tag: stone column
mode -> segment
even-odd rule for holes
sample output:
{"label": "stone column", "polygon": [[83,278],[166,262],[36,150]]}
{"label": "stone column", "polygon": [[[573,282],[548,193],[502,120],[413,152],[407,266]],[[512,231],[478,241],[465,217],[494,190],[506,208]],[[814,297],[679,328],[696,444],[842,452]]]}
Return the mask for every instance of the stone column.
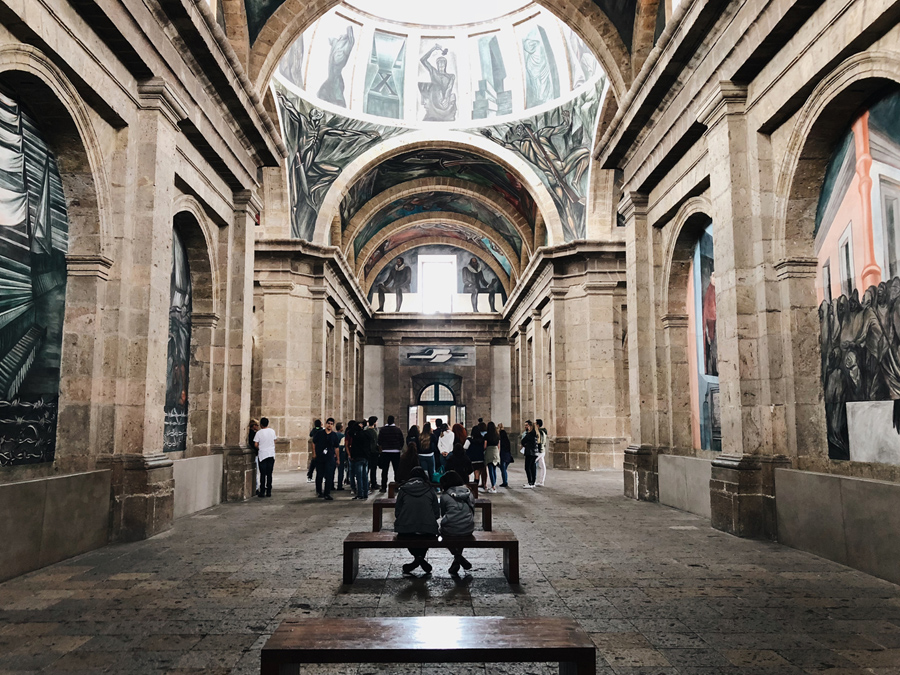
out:
{"label": "stone column", "polygon": [[691,426],[692,395],[687,384],[690,380],[689,361],[687,350],[691,348],[691,342],[688,330],[688,314],[665,314],[662,318],[664,336],[665,360],[668,366],[664,383],[668,412],[667,425],[662,431],[661,444],[683,450],[693,449]]}
{"label": "stone column", "polygon": [[256,224],[262,205],[255,193],[246,190],[234,193],[234,219],[229,227],[221,229],[220,260],[228,260],[224,313],[224,367],[222,428],[225,480],[225,498],[229,501],[247,500],[252,494],[254,473],[252,449],[247,446],[247,429],[250,416],[253,303],[254,243]]}
{"label": "stone column", "polygon": [[655,287],[659,262],[657,234],[647,220],[648,196],[637,192],[625,192],[619,206],[626,223],[626,267],[628,319],[629,386],[631,425],[631,443],[624,453],[624,488],[626,496],[647,501],[658,501],[657,446],[658,442],[656,355]]}
{"label": "stone column", "polygon": [[125,263],[121,325],[124,369],[117,391],[116,454],[105,459],[112,471],[112,539],[121,541],[146,538],[169,528],[174,518],[174,483],[171,459],[162,452],[173,236],[172,202],[174,185],[174,161],[179,121],[186,117],[186,109],[162,78],[154,78],[138,84],[140,110],[134,135],[133,162],[135,192],[132,212],[133,236]]}
{"label": "stone column", "polygon": [[715,169],[710,172],[716,279],[717,333],[723,454],[713,462],[710,492],[713,526],[739,536],[775,538],[774,468],[790,464],[785,456],[772,456],[771,418],[762,412],[769,395],[767,351],[761,347],[765,337],[762,318],[766,312],[766,276],[758,184],[751,179],[750,134],[745,117],[746,87],[720,81],[716,91],[704,107],[699,120],[707,127],[708,164]]}

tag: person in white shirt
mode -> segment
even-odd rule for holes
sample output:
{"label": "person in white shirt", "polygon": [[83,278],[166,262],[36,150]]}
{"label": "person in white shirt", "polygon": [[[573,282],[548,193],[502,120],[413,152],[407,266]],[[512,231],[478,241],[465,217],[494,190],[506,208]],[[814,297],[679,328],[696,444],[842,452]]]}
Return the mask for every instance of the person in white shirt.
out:
{"label": "person in white shirt", "polygon": [[258,451],[257,455],[260,471],[260,484],[258,496],[263,497],[271,497],[272,481],[272,475],[274,467],[275,457],[275,442],[277,438],[274,430],[268,427],[269,421],[265,416],[260,419],[260,429],[256,434],[254,438],[254,443]]}
{"label": "person in white shirt", "polygon": [[540,472],[540,479],[534,484],[539,487],[543,487],[546,479],[547,472],[546,453],[549,448],[549,439],[548,432],[544,429],[542,419],[535,419],[538,435],[538,451],[536,467]]}

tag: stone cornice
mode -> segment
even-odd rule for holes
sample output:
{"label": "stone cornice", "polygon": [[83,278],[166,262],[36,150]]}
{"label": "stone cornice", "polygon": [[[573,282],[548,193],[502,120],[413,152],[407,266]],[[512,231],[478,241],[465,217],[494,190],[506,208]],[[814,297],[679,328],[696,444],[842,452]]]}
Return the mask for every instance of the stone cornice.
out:
{"label": "stone cornice", "polygon": [[104,281],[108,280],[110,275],[110,270],[113,264],[113,260],[103,255],[88,255],[68,254],[66,258],[68,276],[75,277],[96,277]]}
{"label": "stone cornice", "polygon": [[677,328],[687,328],[689,320],[688,315],[684,314],[666,314],[661,317],[661,321],[664,329]]}
{"label": "stone cornice", "polygon": [[188,117],[187,108],[169,84],[163,78],[155,77],[138,83],[137,87],[141,110],[156,110],[162,114],[167,121],[178,131],[179,123]]}
{"label": "stone cornice", "polygon": [[193,327],[210,328],[216,328],[220,317],[218,313],[210,312],[206,313],[192,312],[191,317],[191,322]]}
{"label": "stone cornice", "polygon": [[241,190],[233,192],[233,198],[234,210],[237,212],[246,212],[254,217],[263,211],[263,202],[255,191],[251,190]]}
{"label": "stone cornice", "polygon": [[776,275],[779,280],[791,278],[810,278],[815,277],[818,265],[818,260],[813,257],[793,257],[779,260],[774,265]]}
{"label": "stone cornice", "polygon": [[622,215],[626,222],[639,216],[646,217],[648,212],[649,196],[640,192],[631,191],[623,193],[616,211]]}
{"label": "stone cornice", "polygon": [[735,84],[729,81],[720,81],[716,89],[707,99],[702,106],[697,120],[709,129],[713,128],[726,117],[732,115],[743,115],[746,109],[747,93],[747,86]]}

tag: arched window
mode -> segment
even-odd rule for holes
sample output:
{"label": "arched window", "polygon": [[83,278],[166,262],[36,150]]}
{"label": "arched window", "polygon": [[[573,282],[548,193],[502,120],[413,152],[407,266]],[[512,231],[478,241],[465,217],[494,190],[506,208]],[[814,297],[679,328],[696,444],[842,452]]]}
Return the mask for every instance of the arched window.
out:
{"label": "arched window", "polygon": [[419,399],[419,405],[453,405],[455,402],[455,397],[453,391],[445,385],[438,383],[433,383],[425,387],[420,394]]}

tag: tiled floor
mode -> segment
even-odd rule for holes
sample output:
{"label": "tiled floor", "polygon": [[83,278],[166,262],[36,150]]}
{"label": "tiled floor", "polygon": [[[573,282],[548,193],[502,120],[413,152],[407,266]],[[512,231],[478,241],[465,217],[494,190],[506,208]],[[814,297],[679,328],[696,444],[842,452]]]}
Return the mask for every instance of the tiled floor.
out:
{"label": "tiled floor", "polygon": [[[431,615],[574,616],[596,641],[599,673],[820,674],[846,675],[900,673],[900,587],[778,544],[737,539],[709,528],[700,517],[621,497],[621,472],[590,473],[551,471],[546,489],[511,489],[494,497],[494,529],[513,529],[522,544],[522,586],[513,589],[503,580],[497,551],[472,552],[473,574],[457,583],[448,576],[449,553],[432,551],[433,578],[403,578],[399,566],[408,559],[405,551],[362,551],[358,583],[345,589],[340,585],[341,541],[348,532],[371,528],[371,507],[342,495],[329,504],[315,499],[303,473],[276,473],[273,499],[220,506],[177,522],[171,531],[144,542],[107,547],[0,585],[0,672],[258,673],[260,646],[283,618],[301,616],[402,616]],[[449,668],[401,666],[317,667],[304,673],[552,673],[549,666]],[[522,485],[519,464],[512,485]]]}

